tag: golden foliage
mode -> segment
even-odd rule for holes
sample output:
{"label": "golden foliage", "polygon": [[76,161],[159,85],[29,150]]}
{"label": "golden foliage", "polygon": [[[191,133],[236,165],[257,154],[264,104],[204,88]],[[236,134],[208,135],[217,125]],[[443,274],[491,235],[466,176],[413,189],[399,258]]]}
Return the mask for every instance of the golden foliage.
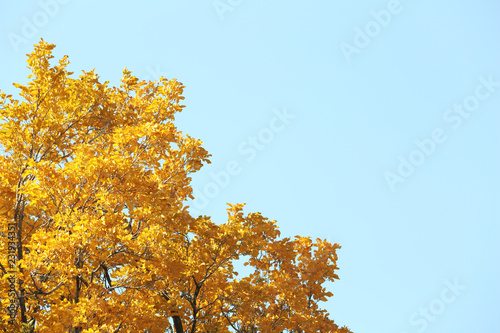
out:
{"label": "golden foliage", "polygon": [[[120,87],[110,87],[108,82],[101,83],[94,71],[85,71],[76,79],[67,71],[68,57],[63,57],[55,67],[50,65],[54,45],[41,41],[28,57],[31,81],[26,85],[14,84],[20,91],[21,101],[0,92],[0,143],[5,152],[0,155],[0,195],[1,303],[3,310],[13,301],[12,324],[9,311],[1,311],[0,331],[67,332],[173,332],[170,317],[178,318],[189,332],[351,332],[345,328],[339,329],[318,304],[332,295],[322,284],[339,278],[335,275],[338,244],[302,237],[280,239],[277,224],[258,213],[243,215],[243,205],[229,205],[227,223],[217,225],[206,216],[191,217],[184,202],[191,197],[190,174],[198,171],[210,156],[199,141],[181,133],[173,124],[175,114],[183,109],[183,85],[174,79],[161,78],[154,82],[139,81],[129,70],[124,69]],[[238,280],[234,265],[239,261],[252,268],[253,273]]]}

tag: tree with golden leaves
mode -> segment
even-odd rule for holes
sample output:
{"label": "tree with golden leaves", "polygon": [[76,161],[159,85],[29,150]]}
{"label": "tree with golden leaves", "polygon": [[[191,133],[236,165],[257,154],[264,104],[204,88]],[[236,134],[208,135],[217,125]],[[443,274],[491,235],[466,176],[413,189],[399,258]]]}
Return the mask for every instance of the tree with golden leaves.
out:
{"label": "tree with golden leaves", "polygon": [[[102,83],[94,71],[85,71],[76,79],[67,71],[68,57],[64,57],[54,66],[50,63],[54,46],[41,40],[27,57],[31,73],[28,85],[14,84],[19,90],[19,100],[0,91],[0,141],[3,151],[0,155],[0,296],[1,308],[0,332],[212,332],[303,332],[351,332],[345,327],[339,328],[319,305],[333,295],[325,289],[324,282],[336,280],[337,245],[318,239],[314,241],[307,237],[281,238],[277,225],[257,212],[244,215],[242,204],[228,206],[228,221],[217,225],[207,216],[191,216],[185,203],[192,195],[190,174],[199,170],[210,157],[200,141],[178,131],[173,122],[176,113],[183,109],[183,85],[174,79],[161,78],[154,82],[140,81],[125,68],[120,87],[110,87],[109,82]],[[253,273],[238,279],[234,264],[238,262],[251,267]]]}

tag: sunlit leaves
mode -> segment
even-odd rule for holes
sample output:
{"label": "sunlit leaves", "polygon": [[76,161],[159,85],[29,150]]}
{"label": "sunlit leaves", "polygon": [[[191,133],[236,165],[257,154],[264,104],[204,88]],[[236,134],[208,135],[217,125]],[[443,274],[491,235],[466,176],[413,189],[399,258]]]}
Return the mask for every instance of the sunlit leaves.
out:
{"label": "sunlit leaves", "polygon": [[[68,57],[64,56],[55,67],[51,65],[53,45],[42,40],[27,58],[31,73],[27,85],[15,84],[19,91],[19,100],[0,92],[0,143],[4,151],[0,156],[0,190],[1,302],[4,309],[13,297],[16,301],[15,318],[18,327],[7,324],[8,312],[1,312],[0,329],[21,329],[21,322],[38,332],[172,332],[171,317],[179,318],[189,332],[342,332],[318,305],[333,295],[324,288],[324,283],[336,279],[337,244],[305,237],[281,238],[277,225],[258,213],[244,214],[242,204],[228,206],[228,221],[219,225],[206,216],[193,217],[189,214],[186,199],[192,198],[191,175],[207,163],[210,156],[200,141],[178,131],[173,122],[176,113],[182,111],[183,85],[174,79],[161,78],[154,82],[141,81],[124,68],[120,87],[111,87],[93,71],[85,71],[76,79],[67,71]],[[16,244],[15,295],[9,298],[7,249],[9,241]],[[253,271],[249,275],[238,276],[237,267],[244,264]],[[16,235],[9,240],[8,231]]]}

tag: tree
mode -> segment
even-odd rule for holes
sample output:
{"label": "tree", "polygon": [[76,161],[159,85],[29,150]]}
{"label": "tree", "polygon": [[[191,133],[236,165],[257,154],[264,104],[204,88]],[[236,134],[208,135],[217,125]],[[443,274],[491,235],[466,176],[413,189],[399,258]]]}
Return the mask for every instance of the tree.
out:
{"label": "tree", "polygon": [[[190,174],[198,171],[210,156],[199,141],[177,130],[173,123],[175,114],[184,108],[180,103],[184,86],[176,80],[140,81],[125,68],[120,87],[110,87],[108,82],[101,83],[94,71],[85,71],[76,79],[67,71],[68,57],[64,56],[55,66],[50,65],[54,45],[41,40],[28,57],[28,66],[31,71],[28,85],[16,84],[21,101],[0,91],[0,143],[4,151],[0,156],[0,243],[2,254],[0,261],[0,297],[2,308],[0,330],[11,332],[180,332],[183,328],[188,332],[351,332],[346,328],[339,328],[318,305],[331,295],[322,284],[337,279],[336,251],[341,246],[318,239],[313,242],[309,237],[281,238],[277,225],[258,213],[243,214],[243,205],[229,205],[227,222],[218,225],[206,216],[191,217],[186,202],[192,195]],[[241,262],[254,269],[250,275],[237,279],[236,262]]]}

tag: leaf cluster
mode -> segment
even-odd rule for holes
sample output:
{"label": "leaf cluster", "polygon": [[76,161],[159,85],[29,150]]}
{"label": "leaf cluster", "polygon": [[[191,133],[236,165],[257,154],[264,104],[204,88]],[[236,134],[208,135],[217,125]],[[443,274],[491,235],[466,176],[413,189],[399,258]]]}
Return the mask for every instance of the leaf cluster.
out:
{"label": "leaf cluster", "polygon": [[[153,82],[141,81],[125,68],[120,87],[110,87],[109,82],[101,82],[95,71],[85,71],[76,79],[67,69],[69,57],[65,56],[55,66],[51,65],[53,45],[41,40],[28,57],[28,66],[31,71],[28,85],[14,84],[19,90],[19,100],[0,91],[0,143],[4,151],[0,156],[0,304],[5,310],[14,299],[14,324],[9,324],[9,311],[1,311],[0,330],[34,332],[174,332],[173,321],[192,332],[351,332],[336,325],[318,303],[332,296],[323,283],[336,280],[337,245],[318,239],[313,242],[309,237],[281,238],[277,225],[258,213],[243,214],[243,205],[229,205],[227,222],[218,225],[206,216],[191,217],[185,200],[193,199],[190,176],[211,160],[201,141],[184,134],[174,126],[175,115],[183,109],[183,85],[175,79],[162,78]],[[235,266],[241,263],[250,267],[253,273],[238,279]],[[8,258],[12,251],[15,264],[12,271]],[[10,282],[14,277],[16,282],[13,291]]]}

